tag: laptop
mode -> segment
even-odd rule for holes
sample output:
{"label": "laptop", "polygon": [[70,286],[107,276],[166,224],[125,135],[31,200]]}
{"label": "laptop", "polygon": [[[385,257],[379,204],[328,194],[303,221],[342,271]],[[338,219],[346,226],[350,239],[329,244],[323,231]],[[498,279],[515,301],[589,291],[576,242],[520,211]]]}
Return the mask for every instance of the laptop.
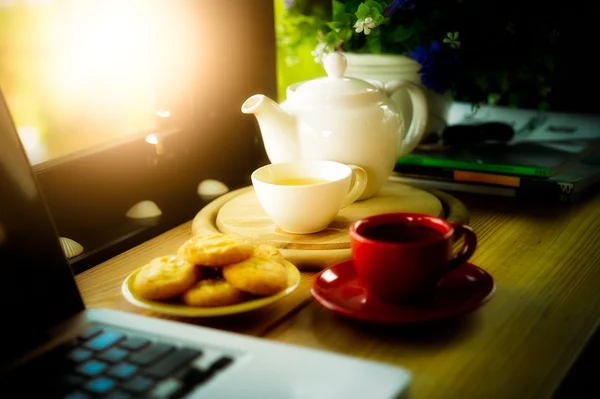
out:
{"label": "laptop", "polygon": [[41,194],[3,97],[0,92],[0,303],[2,307],[0,337],[2,345],[0,361],[0,397],[5,398],[149,398],[282,398],[368,398],[372,399],[402,397],[409,385],[410,373],[402,368],[322,351],[309,349],[223,331],[108,309],[85,309],[70,267],[62,251],[54,224]]}

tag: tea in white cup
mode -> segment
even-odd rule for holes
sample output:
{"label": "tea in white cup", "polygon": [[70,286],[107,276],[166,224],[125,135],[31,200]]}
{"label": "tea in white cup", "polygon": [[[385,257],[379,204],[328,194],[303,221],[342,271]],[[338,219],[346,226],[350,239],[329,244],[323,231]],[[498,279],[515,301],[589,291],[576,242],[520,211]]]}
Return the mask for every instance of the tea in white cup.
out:
{"label": "tea in white cup", "polygon": [[367,185],[367,175],[364,169],[353,165],[347,165],[332,161],[308,160],[294,162],[271,164],[262,167],[253,172],[251,178],[259,202],[264,210],[279,228],[288,233],[301,234],[309,234],[325,230],[341,209],[356,201],[362,194]]}

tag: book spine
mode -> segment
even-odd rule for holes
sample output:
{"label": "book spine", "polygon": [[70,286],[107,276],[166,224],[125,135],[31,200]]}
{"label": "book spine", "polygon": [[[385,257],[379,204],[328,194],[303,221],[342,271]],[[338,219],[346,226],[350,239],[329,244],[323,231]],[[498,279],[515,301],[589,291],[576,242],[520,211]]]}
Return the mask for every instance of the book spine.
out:
{"label": "book spine", "polygon": [[453,176],[455,181],[459,181],[481,183],[491,184],[512,187],[520,187],[521,182],[521,178],[516,176],[509,176],[497,174],[480,173],[476,172],[464,171],[455,170]]}
{"label": "book spine", "polygon": [[563,203],[569,203],[575,201],[580,197],[573,183],[565,182],[553,181],[542,179],[521,179],[521,185],[517,187],[502,186],[482,183],[466,182],[413,175],[409,175],[400,173],[395,173],[390,177],[390,181],[395,181],[427,189],[428,188],[460,192],[467,192],[499,196],[506,196],[515,197],[524,200],[533,200],[543,202],[548,202],[555,201]]}
{"label": "book spine", "polygon": [[445,168],[436,168],[418,165],[413,165],[397,164],[395,170],[396,172],[413,175],[433,177],[437,179],[442,179],[466,182],[481,183],[511,187],[520,187],[521,177],[517,176],[477,172],[458,170],[453,170]]}
{"label": "book spine", "polygon": [[443,159],[428,157],[415,156],[409,154],[397,159],[397,163],[404,165],[416,165],[452,169],[466,170],[482,172],[487,172],[520,176],[527,176],[548,177],[551,171],[547,168],[543,167],[507,165],[484,163],[480,163],[447,159]]}

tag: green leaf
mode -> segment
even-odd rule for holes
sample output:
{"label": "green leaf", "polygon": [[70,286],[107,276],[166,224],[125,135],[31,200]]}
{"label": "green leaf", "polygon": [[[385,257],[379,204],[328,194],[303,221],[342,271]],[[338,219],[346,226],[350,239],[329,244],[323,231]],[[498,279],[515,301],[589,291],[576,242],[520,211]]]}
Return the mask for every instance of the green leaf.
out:
{"label": "green leaf", "polygon": [[333,30],[336,30],[344,28],[347,26],[347,23],[346,23],[339,21],[334,21],[327,23],[327,26]]}
{"label": "green leaf", "polygon": [[366,0],[365,3],[370,9],[376,9],[380,14],[387,5],[387,3],[386,1]]}
{"label": "green leaf", "polygon": [[494,105],[500,100],[501,96],[499,93],[492,93],[488,95],[488,104],[490,104]]}
{"label": "green leaf", "polygon": [[382,46],[379,35],[368,35],[366,40],[366,44],[369,51],[370,52],[374,54],[380,54],[382,49]]}
{"label": "green leaf", "polygon": [[341,14],[345,14],[345,4],[342,3],[342,2],[335,0],[333,0],[332,3],[332,7],[334,18],[336,18],[336,15]]}
{"label": "green leaf", "polygon": [[355,14],[358,19],[363,19],[367,18],[370,14],[371,10],[369,6],[364,3],[361,3],[356,12],[356,14]]}
{"label": "green leaf", "polygon": [[325,40],[325,42],[328,47],[333,47],[338,44],[341,40],[341,39],[337,32],[333,31],[326,33]]}
{"label": "green leaf", "polygon": [[382,15],[377,8],[373,7],[371,7],[370,12],[371,17],[375,20],[379,19],[383,19],[383,17]]}
{"label": "green leaf", "polygon": [[338,33],[339,38],[340,36],[341,41],[345,42],[351,39],[353,32],[354,31],[350,28],[342,28]]}
{"label": "green leaf", "polygon": [[413,28],[400,25],[393,30],[391,37],[392,42],[399,43],[400,43],[410,38],[413,33]]}

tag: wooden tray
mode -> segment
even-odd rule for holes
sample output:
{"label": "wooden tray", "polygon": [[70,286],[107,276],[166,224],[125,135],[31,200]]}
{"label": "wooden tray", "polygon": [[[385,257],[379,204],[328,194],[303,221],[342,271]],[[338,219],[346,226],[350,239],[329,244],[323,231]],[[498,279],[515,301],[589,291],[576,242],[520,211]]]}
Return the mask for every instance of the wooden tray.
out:
{"label": "wooden tray", "polygon": [[429,214],[443,217],[453,223],[468,223],[469,219],[466,208],[460,201],[448,194],[435,190],[424,190],[398,183],[388,182],[376,196],[364,201],[357,202],[341,210],[329,227],[325,230],[314,234],[298,235],[287,233],[279,229],[264,212],[257,199],[252,186],[247,187],[230,192],[216,199],[203,208],[195,217],[192,224],[192,234],[202,234],[216,232],[244,236],[256,244],[271,244],[278,248],[285,258],[302,270],[319,269],[351,257],[348,230],[352,222],[371,215],[394,212],[412,212]]}

